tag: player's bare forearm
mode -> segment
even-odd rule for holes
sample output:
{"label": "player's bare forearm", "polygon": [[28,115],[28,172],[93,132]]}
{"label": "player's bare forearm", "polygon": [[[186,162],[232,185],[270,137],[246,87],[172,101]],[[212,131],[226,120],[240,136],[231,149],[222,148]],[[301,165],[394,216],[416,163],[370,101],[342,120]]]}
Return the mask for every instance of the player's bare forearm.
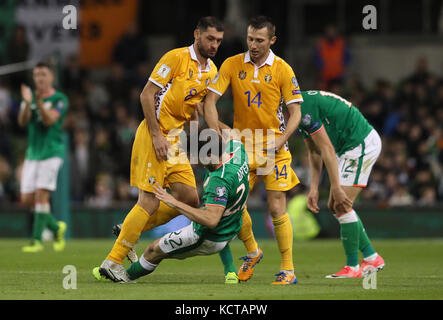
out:
{"label": "player's bare forearm", "polygon": [[340,183],[339,179],[337,159],[335,150],[329,138],[325,129],[323,128],[317,133],[312,137],[314,143],[319,149],[321,153],[321,158],[322,158],[328,173],[329,179],[332,187],[340,187]]}
{"label": "player's bare forearm", "polygon": [[305,140],[308,152],[308,160],[310,171],[310,188],[314,190],[317,190],[319,185],[320,180],[320,176],[322,171],[323,162],[321,154],[312,141],[311,138],[309,138]]}
{"label": "player's bare forearm", "polygon": [[150,132],[153,137],[157,136],[161,134],[160,127],[156,117],[155,110],[155,106],[154,102],[156,93],[162,89],[151,82],[149,80],[142,92],[140,96],[140,100],[145,118],[147,122]]}
{"label": "player's bare forearm", "polygon": [[205,102],[203,107],[205,120],[209,128],[216,130],[221,135],[221,131],[219,126],[219,122],[218,113],[216,107],[216,102],[218,101],[219,97],[220,96],[215,93],[210,91],[207,95],[205,99]]}
{"label": "player's bare forearm", "polygon": [[289,117],[285,131],[282,136],[283,136],[285,141],[287,141],[289,137],[293,134],[299,125],[300,123],[301,118],[301,114],[300,103],[292,103],[287,106],[289,113]]}
{"label": "player's bare forearm", "polygon": [[25,103],[24,107],[21,108],[19,112],[18,118],[18,122],[19,126],[24,127],[29,123],[31,116],[31,112],[30,105],[29,103]]}
{"label": "player's bare forearm", "polygon": [[167,205],[177,210],[191,220],[202,225],[204,225],[212,229],[217,225],[224,211],[224,208],[216,206],[205,207],[205,209],[201,209],[192,207],[180,201],[175,198],[159,185],[155,183],[154,188],[154,193],[157,199],[164,202]]}
{"label": "player's bare forearm", "polygon": [[177,201],[176,205],[176,209],[181,213],[191,220],[195,222],[206,226],[212,229],[216,227],[219,221],[224,210],[220,208],[219,210],[214,209],[211,207],[205,207],[205,209],[194,208],[182,202]]}

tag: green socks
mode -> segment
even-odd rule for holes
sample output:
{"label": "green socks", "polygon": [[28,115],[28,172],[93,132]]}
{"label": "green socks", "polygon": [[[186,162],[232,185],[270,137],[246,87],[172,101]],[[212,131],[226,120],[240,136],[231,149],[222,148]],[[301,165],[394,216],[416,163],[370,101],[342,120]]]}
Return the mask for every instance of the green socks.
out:
{"label": "green socks", "polygon": [[141,277],[149,274],[153,272],[157,266],[157,264],[153,264],[146,260],[143,255],[142,255],[137,262],[130,264],[132,265],[128,268],[126,270],[131,280],[134,280]]}
{"label": "green socks", "polygon": [[345,223],[340,225],[340,233],[343,246],[345,251],[346,257],[346,265],[354,267],[358,265],[358,260],[359,238],[359,226],[358,222],[354,222],[350,223]]}
{"label": "green socks", "polygon": [[232,272],[237,273],[234,264],[231,250],[230,249],[229,244],[227,244],[224,249],[219,252],[219,255],[221,259],[224,266],[224,273],[225,275],[230,272]]}
{"label": "green socks", "polygon": [[357,215],[360,230],[359,245],[359,250],[363,253],[363,257],[365,258],[370,256],[376,253],[373,247],[372,246],[368,236],[362,223],[359,217]]}
{"label": "green socks", "polygon": [[372,246],[362,223],[360,219],[354,210],[349,212],[338,217],[338,220],[340,224],[340,233],[343,246],[345,251],[346,257],[346,265],[353,267],[358,265],[358,255],[359,249],[362,253],[365,258],[375,253],[375,251]]}
{"label": "green socks", "polygon": [[34,213],[34,219],[32,237],[35,240],[42,241],[42,236],[43,232],[47,225],[47,220],[48,214],[44,213],[36,213],[38,212]]}

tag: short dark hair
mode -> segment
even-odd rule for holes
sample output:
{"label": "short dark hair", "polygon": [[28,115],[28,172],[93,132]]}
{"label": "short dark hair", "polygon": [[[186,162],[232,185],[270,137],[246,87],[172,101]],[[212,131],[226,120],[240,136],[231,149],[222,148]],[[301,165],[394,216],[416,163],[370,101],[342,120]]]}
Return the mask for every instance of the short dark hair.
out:
{"label": "short dark hair", "polygon": [[272,22],[271,18],[270,18],[266,16],[256,16],[258,17],[254,17],[249,20],[248,25],[254,29],[261,29],[266,27],[268,29],[268,33],[270,37],[271,38],[275,36],[276,30],[275,24]]}
{"label": "short dark hair", "polygon": [[209,27],[213,27],[214,28],[219,32],[225,31],[224,30],[224,26],[222,22],[220,20],[213,16],[206,16],[201,18],[200,18],[197,24],[196,28],[200,30],[202,32],[206,31]]}
{"label": "short dark hair", "polygon": [[49,63],[42,61],[38,62],[34,67],[35,68],[46,68],[52,72],[52,69]]}

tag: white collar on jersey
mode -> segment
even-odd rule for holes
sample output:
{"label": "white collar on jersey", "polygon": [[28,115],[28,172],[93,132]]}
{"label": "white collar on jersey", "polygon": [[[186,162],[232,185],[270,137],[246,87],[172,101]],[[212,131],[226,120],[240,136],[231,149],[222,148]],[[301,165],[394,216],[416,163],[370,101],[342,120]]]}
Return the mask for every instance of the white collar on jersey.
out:
{"label": "white collar on jersey", "polygon": [[194,47],[193,43],[192,45],[188,47],[190,52],[191,58],[193,60],[198,62],[199,68],[199,72],[209,72],[211,69],[210,59],[208,57],[206,65],[206,69],[202,70],[201,69],[201,65],[198,59],[197,58],[194,48]]}
{"label": "white collar on jersey", "polygon": [[[266,64],[270,65],[271,67],[275,59],[275,55],[271,49],[268,56],[264,63],[261,65],[257,67],[260,68]],[[250,62],[254,64],[254,63],[251,59],[249,51],[245,52],[244,63],[246,63]]]}

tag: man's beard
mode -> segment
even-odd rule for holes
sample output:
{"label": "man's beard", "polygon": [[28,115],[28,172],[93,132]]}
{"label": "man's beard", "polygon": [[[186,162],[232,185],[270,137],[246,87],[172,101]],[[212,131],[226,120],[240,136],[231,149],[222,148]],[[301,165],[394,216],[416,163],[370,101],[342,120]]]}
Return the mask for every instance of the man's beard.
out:
{"label": "man's beard", "polygon": [[205,50],[202,45],[200,40],[198,41],[197,42],[197,50],[198,50],[200,55],[204,58],[206,59],[211,58],[211,57],[208,52],[208,51]]}

